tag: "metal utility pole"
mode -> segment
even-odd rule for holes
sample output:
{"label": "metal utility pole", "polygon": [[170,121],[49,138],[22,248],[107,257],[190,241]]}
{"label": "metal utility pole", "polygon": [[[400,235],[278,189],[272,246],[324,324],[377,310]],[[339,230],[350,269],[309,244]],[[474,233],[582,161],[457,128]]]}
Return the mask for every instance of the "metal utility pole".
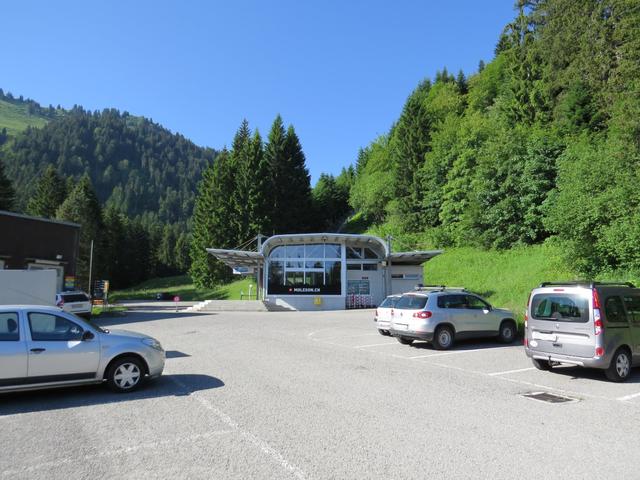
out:
{"label": "metal utility pole", "polygon": [[[262,292],[263,288],[263,283],[264,265],[260,265],[259,262],[256,269],[256,300],[260,300],[261,292],[264,298],[264,292]],[[262,241],[265,237],[261,234],[259,232],[256,238],[257,242],[257,252],[260,252],[262,248]]]}
{"label": "metal utility pole", "polygon": [[88,293],[91,298],[92,296],[91,286],[92,278],[92,273],[93,255],[94,245],[94,241],[92,238],[90,248],[90,263],[89,270]]}

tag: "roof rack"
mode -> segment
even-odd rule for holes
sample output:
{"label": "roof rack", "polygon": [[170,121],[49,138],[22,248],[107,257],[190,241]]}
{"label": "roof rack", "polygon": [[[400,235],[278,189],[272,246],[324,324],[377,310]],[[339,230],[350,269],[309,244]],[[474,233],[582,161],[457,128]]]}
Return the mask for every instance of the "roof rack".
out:
{"label": "roof rack", "polygon": [[623,286],[631,288],[636,288],[634,284],[630,282],[607,282],[585,281],[568,281],[564,282],[544,282],[540,284],[540,288],[551,286],[580,286],[584,287],[593,288],[597,286]]}
{"label": "roof rack", "polygon": [[460,290],[464,291],[467,290],[463,287],[454,287],[442,285],[425,285],[419,284],[415,286],[414,290],[417,291],[433,291],[456,290]]}

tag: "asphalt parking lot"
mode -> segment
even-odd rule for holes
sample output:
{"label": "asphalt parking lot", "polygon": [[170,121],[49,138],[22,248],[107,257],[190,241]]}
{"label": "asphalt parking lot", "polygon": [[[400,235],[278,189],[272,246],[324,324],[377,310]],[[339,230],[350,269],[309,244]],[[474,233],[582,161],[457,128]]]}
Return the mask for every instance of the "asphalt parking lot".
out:
{"label": "asphalt parking lot", "polygon": [[[624,384],[608,383],[600,372],[565,367],[554,373],[535,371],[518,343],[507,346],[488,341],[461,343],[449,352],[436,351],[423,342],[408,347],[375,332],[371,310],[346,312],[177,314],[170,312],[134,312],[125,317],[101,321],[108,328],[124,328],[148,333],[162,341],[168,356],[164,376],[135,393],[120,395],[95,387],[0,395],[0,478],[217,478],[221,479],[432,478],[637,478],[640,474],[640,457],[634,453],[640,424],[640,369]],[[550,393],[569,399],[566,403],[550,403],[522,396],[538,392]]]}

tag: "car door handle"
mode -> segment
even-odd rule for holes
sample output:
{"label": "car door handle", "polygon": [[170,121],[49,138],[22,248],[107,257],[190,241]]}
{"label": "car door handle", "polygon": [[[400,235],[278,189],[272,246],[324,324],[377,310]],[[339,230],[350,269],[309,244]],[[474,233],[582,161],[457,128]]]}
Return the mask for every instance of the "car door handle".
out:
{"label": "car door handle", "polygon": [[34,353],[41,353],[45,351],[47,349],[43,348],[32,348],[30,351]]}

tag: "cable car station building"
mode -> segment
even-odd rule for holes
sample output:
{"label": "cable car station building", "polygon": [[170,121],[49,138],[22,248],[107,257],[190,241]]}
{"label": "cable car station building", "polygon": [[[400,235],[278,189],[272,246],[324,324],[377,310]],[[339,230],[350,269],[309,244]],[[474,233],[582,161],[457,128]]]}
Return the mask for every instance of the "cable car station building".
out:
{"label": "cable car station building", "polygon": [[259,298],[276,305],[297,310],[338,310],[348,308],[375,307],[388,295],[406,292],[423,283],[423,264],[443,251],[439,250],[429,251],[391,252],[389,243],[376,236],[331,233],[276,235],[258,243],[258,251],[216,249],[211,247],[207,251],[233,269],[256,274]]}

